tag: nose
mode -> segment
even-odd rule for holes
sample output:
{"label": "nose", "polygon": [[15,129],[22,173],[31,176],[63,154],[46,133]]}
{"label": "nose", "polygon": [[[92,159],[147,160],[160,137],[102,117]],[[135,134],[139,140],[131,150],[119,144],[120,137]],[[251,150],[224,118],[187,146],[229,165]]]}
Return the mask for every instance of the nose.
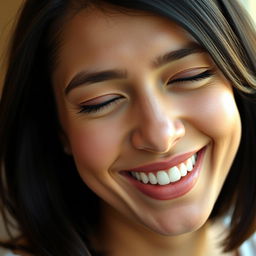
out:
{"label": "nose", "polygon": [[132,132],[131,137],[131,141],[134,148],[147,151],[161,154],[166,153],[177,143],[179,139],[185,135],[185,128],[182,122],[179,118],[172,115],[171,110],[165,105],[158,101],[154,100],[147,99],[143,101],[143,103],[138,105],[136,111],[136,123],[135,127]]}

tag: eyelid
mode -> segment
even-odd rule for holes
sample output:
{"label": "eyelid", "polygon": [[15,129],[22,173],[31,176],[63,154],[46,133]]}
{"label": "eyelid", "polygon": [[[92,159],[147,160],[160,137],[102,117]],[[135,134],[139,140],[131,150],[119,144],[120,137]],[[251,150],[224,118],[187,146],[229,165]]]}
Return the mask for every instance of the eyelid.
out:
{"label": "eyelid", "polygon": [[176,74],[169,79],[168,80],[168,84],[172,83],[181,82],[191,81],[195,80],[199,80],[210,77],[211,76],[215,73],[214,72],[212,69],[206,68],[197,68],[195,69],[191,69],[180,72],[177,74]]}
{"label": "eyelid", "polygon": [[201,73],[202,72],[208,70],[208,69],[209,68],[205,67],[200,68],[202,67],[198,68],[193,68],[184,70],[177,73],[173,76],[170,78],[173,80],[177,79],[182,78],[185,76],[187,77],[191,77]]}
{"label": "eyelid", "polygon": [[[118,100],[123,98],[123,96],[118,96],[118,95],[115,97],[109,97],[109,99],[104,101],[102,101],[96,104],[85,104],[81,103],[79,108],[79,112],[77,113],[88,113],[86,114],[94,113],[100,111],[105,108],[106,108],[111,105],[117,102],[118,102]],[[99,97],[97,98],[103,98],[101,97],[103,96]],[[94,100],[95,99],[91,100],[94,101]],[[91,102],[90,100],[89,102]],[[87,101],[86,103],[88,103]]]}
{"label": "eyelid", "polygon": [[86,105],[94,105],[101,104],[108,101],[113,99],[114,98],[118,97],[119,96],[114,94],[110,94],[108,95],[98,96],[98,97],[90,99],[80,103],[79,105],[83,106]]}

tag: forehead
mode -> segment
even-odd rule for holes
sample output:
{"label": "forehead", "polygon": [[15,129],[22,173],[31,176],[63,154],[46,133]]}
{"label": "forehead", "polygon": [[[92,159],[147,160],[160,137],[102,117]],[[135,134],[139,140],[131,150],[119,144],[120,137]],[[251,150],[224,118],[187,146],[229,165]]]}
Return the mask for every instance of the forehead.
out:
{"label": "forehead", "polygon": [[65,73],[67,75],[74,72],[73,67],[77,69],[92,71],[110,68],[125,68],[126,65],[138,60],[152,59],[159,55],[163,54],[168,51],[176,50],[189,43],[195,41],[192,36],[174,22],[165,18],[155,15],[143,12],[123,13],[116,11],[102,11],[95,8],[81,11],[77,14],[68,22],[63,26],[62,45],[58,52],[59,60],[58,65],[54,76],[58,78],[58,73]]}

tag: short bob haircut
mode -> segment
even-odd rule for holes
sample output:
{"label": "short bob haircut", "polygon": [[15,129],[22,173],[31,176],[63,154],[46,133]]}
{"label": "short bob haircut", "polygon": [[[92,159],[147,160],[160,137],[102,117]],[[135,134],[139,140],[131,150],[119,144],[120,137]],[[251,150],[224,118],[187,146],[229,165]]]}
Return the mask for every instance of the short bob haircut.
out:
{"label": "short bob haircut", "polygon": [[[1,169],[0,198],[1,206],[7,230],[11,230],[14,224],[11,219],[14,219],[20,233],[29,243],[27,250],[41,256],[76,256],[93,255],[89,242],[89,238],[96,228],[99,217],[99,198],[91,192],[81,180],[76,170],[72,157],[65,154],[59,136],[61,129],[58,119],[51,82],[51,75],[58,62],[58,49],[61,45],[62,26],[81,9],[95,6],[105,11],[118,11],[130,14],[141,11],[145,11],[171,19],[185,29],[202,45],[225,76],[233,85],[235,97],[242,121],[242,138],[236,157],[210,217],[213,220],[229,214],[231,218],[227,236],[223,242],[224,251],[236,250],[256,229],[256,114],[255,96],[256,88],[256,45],[255,32],[249,18],[236,0],[132,0],[126,1],[108,0],[47,0],[41,1],[27,0],[22,8],[10,46],[8,62],[0,108],[0,163]],[[20,248],[18,241],[10,232],[10,241],[1,244],[9,248]]]}

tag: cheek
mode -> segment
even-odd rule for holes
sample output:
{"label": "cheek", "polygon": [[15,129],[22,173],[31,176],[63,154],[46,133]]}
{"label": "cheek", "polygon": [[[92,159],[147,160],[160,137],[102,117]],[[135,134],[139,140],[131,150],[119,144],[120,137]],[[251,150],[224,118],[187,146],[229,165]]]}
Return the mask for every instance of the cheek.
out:
{"label": "cheek", "polygon": [[68,132],[68,138],[70,143],[72,154],[77,166],[80,171],[85,169],[90,170],[97,171],[101,171],[110,167],[115,160],[117,155],[120,142],[120,135],[117,128],[114,123],[100,122],[95,120],[91,122],[84,121],[86,122],[82,122],[78,125],[73,125]]}
{"label": "cheek", "polygon": [[233,95],[232,91],[229,89],[218,88],[212,89],[210,89],[198,94],[197,98],[193,102],[197,104],[190,103],[190,114],[193,118],[194,125],[202,132],[208,136],[214,139],[220,139],[226,137],[230,138],[233,136],[240,137],[241,127],[240,116]]}

